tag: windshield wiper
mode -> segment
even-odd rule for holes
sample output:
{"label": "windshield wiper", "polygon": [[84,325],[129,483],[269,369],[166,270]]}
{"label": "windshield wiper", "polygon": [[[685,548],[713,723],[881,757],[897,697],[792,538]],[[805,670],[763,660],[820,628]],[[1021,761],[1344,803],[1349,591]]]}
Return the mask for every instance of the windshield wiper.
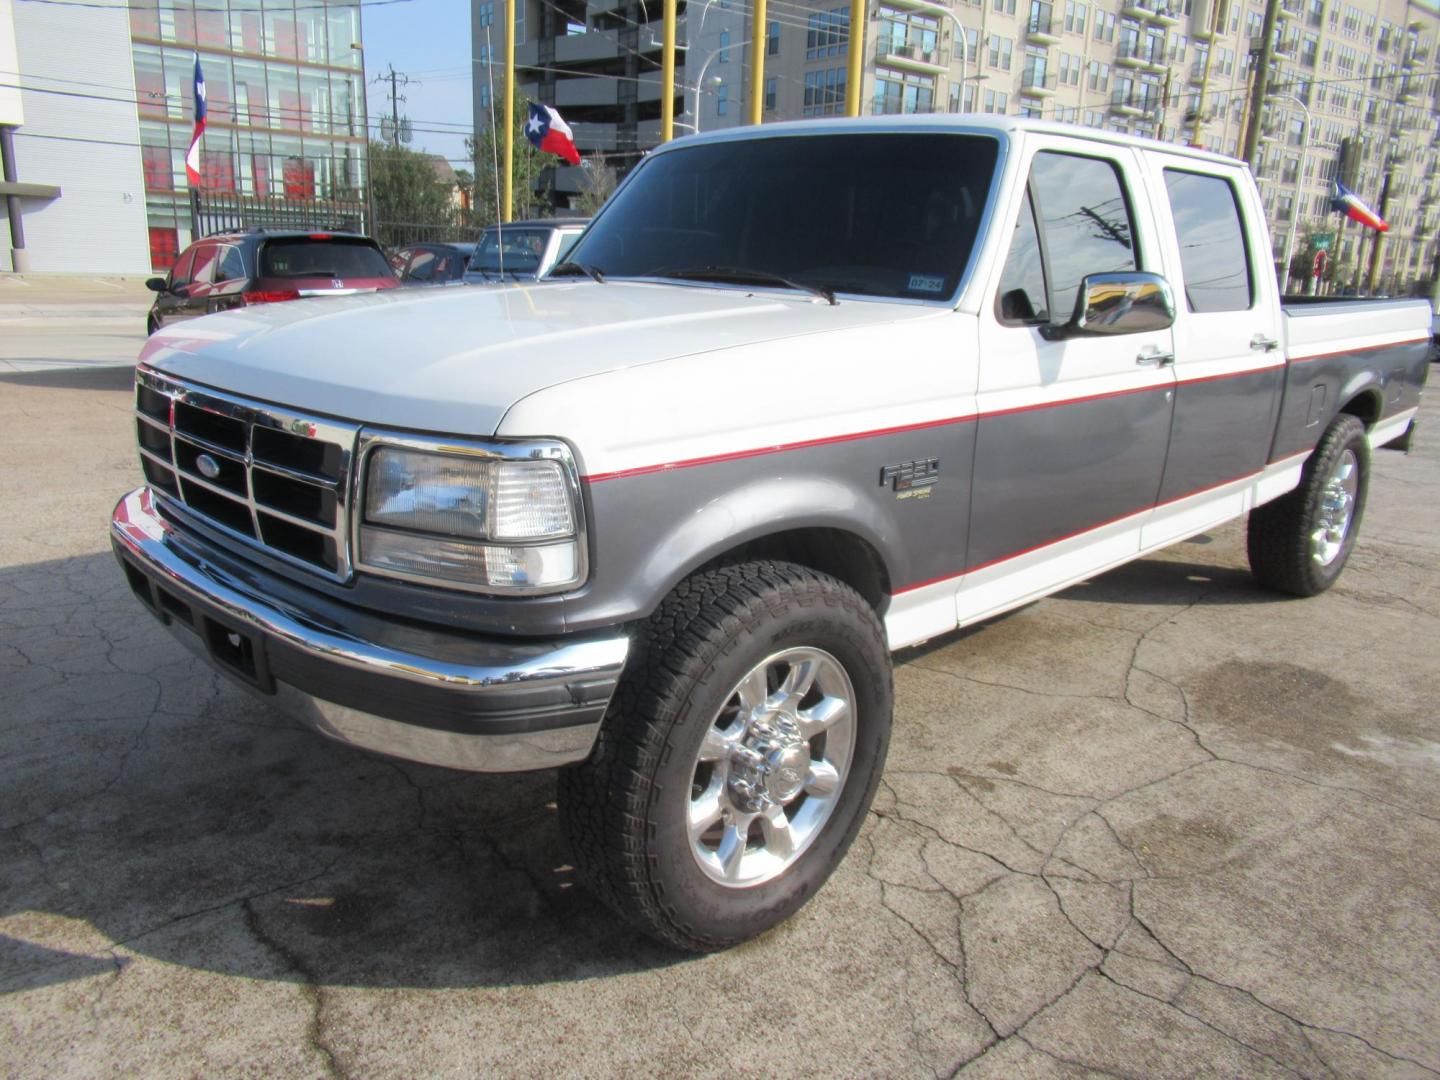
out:
{"label": "windshield wiper", "polygon": [[685,280],[704,280],[734,284],[773,284],[808,293],[823,299],[832,306],[839,304],[833,289],[799,282],[767,271],[736,267],[707,266],[692,268],[664,268],[650,271],[644,276],[670,277]]}
{"label": "windshield wiper", "polygon": [[581,274],[588,276],[598,283],[605,284],[605,276],[600,269],[589,264],[565,260],[553,266],[546,276],[577,276]]}

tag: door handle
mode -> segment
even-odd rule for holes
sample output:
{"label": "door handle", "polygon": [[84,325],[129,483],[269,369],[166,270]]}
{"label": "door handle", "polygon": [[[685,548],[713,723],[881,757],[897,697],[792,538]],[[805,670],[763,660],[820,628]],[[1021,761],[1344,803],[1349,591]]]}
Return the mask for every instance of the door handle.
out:
{"label": "door handle", "polygon": [[1175,363],[1175,353],[1160,350],[1151,346],[1148,350],[1137,355],[1136,362],[1137,366],[1167,366]]}
{"label": "door handle", "polygon": [[1263,334],[1256,334],[1252,338],[1249,344],[1250,349],[1257,351],[1269,352],[1279,348],[1279,341],[1268,337]]}

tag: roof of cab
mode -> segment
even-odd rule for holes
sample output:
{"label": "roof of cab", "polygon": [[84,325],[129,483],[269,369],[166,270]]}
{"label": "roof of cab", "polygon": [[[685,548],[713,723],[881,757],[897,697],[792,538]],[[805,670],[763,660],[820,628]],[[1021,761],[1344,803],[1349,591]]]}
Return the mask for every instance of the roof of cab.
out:
{"label": "roof of cab", "polygon": [[657,148],[657,152],[705,143],[785,136],[802,136],[865,132],[900,132],[911,133],[938,131],[972,134],[989,134],[1008,139],[1027,133],[1079,137],[1091,142],[1153,150],[1215,163],[1245,165],[1239,159],[1184,145],[1077,125],[1022,117],[979,113],[945,113],[842,117],[780,122],[724,129],[683,137]]}

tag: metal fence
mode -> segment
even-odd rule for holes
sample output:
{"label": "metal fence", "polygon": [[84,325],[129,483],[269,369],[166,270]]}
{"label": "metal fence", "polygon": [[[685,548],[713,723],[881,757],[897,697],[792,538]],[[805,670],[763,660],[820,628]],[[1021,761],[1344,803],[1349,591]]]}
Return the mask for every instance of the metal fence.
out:
{"label": "metal fence", "polygon": [[251,228],[268,228],[323,229],[351,232],[364,232],[366,220],[365,204],[357,200],[325,199],[292,199],[241,195],[237,193],[207,191],[199,194],[198,216],[201,235]]}
{"label": "metal fence", "polygon": [[410,244],[424,242],[475,242],[477,228],[455,223],[397,222],[379,221],[373,234],[381,246],[389,250]]}

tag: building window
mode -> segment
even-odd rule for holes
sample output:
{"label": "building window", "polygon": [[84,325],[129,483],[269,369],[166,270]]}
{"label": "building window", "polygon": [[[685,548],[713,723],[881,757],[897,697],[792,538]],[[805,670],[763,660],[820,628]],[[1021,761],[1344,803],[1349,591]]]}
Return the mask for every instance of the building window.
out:
{"label": "building window", "polygon": [[872,112],[877,115],[895,114],[930,113],[934,111],[935,77],[877,67],[875,71],[875,88]]}
{"label": "building window", "polygon": [[1087,17],[1087,5],[1083,3],[1078,3],[1074,0],[1067,0],[1065,8],[1065,16],[1064,29],[1068,33],[1084,34]]}
{"label": "building window", "polygon": [[1014,15],[1016,11],[1016,5],[1015,0],[993,0],[993,8],[997,12]]}
{"label": "building window", "polygon": [[989,89],[985,89],[983,111],[987,113],[1004,114],[1008,103],[1008,94]]}
{"label": "building window", "polygon": [[1113,42],[1115,38],[1116,18],[1114,14],[1097,10],[1093,20],[1095,40],[1109,42]]}
{"label": "building window", "polygon": [[475,7],[477,25],[482,28],[492,26],[494,21],[495,0],[480,0]]}
{"label": "building window", "polygon": [[846,55],[849,35],[849,12],[847,7],[838,7],[827,11],[810,13],[807,18],[806,59],[811,60]]}
{"label": "building window", "polygon": [[769,21],[767,27],[767,55],[778,55],[780,47],[780,24],[776,21]]}
{"label": "building window", "polygon": [[805,72],[802,115],[807,117],[837,115],[842,112],[847,89],[847,70],[843,67],[835,67],[827,69]]}
{"label": "building window", "polygon": [[777,78],[773,76],[766,78],[764,97],[764,109],[768,111],[772,111],[776,108],[777,90]]}
{"label": "building window", "polygon": [[720,47],[717,56],[717,63],[725,64],[729,62],[730,31],[726,31],[722,31],[719,37],[719,43]]}
{"label": "building window", "polygon": [[991,35],[989,39],[989,63],[992,68],[1010,71],[1013,49],[1013,40],[999,35]]}
{"label": "building window", "polygon": [[716,116],[722,116],[728,115],[728,85],[722,84],[716,90]]}

